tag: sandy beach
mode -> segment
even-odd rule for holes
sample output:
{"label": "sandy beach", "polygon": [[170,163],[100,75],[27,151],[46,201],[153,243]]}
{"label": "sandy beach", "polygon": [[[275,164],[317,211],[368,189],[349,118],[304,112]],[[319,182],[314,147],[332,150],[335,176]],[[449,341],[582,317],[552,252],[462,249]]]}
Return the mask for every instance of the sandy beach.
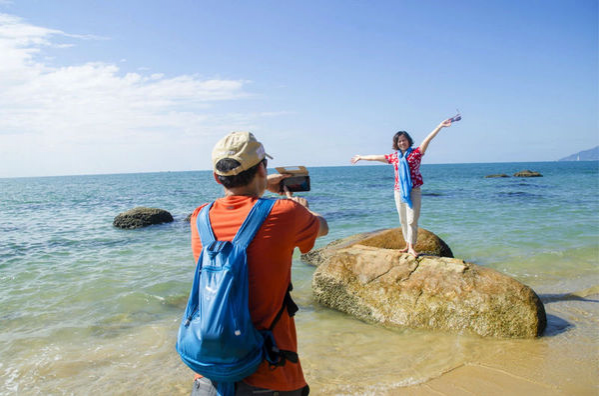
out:
{"label": "sandy beach", "polygon": [[[376,334],[377,339],[371,343],[363,334],[382,330],[368,329],[369,325],[355,324],[345,328],[348,318],[337,318],[334,326],[329,323],[322,326],[338,328],[339,333],[325,335],[326,341],[315,348],[328,357],[329,364],[341,364],[341,367],[324,367],[312,353],[317,351],[311,347],[305,348],[303,354],[307,377],[314,395],[370,395],[409,396],[524,395],[595,395],[599,394],[599,298],[599,286],[570,294],[558,295],[538,293],[544,301],[548,319],[548,326],[542,337],[531,339],[492,339],[463,335],[441,334],[437,332],[408,334],[419,344],[428,343],[430,347],[417,349],[400,337],[396,340],[391,333],[385,338],[382,333]],[[343,358],[338,360],[329,351],[343,351]],[[379,348],[385,351],[371,352]],[[399,346],[390,343],[401,342]]]}
{"label": "sandy beach", "polygon": [[[587,395],[591,396],[599,394],[599,351],[598,347],[599,323],[599,294],[588,295],[577,301],[556,301],[545,305],[550,323],[545,335],[537,340],[518,340],[499,342],[487,354],[448,371],[439,376],[419,385],[391,390],[386,394],[391,395],[421,396],[430,395],[456,396],[477,395],[497,396],[502,395],[542,395],[546,396],[559,395]],[[563,315],[568,312],[572,315],[581,315],[585,318],[569,325],[552,315],[551,311]]]}

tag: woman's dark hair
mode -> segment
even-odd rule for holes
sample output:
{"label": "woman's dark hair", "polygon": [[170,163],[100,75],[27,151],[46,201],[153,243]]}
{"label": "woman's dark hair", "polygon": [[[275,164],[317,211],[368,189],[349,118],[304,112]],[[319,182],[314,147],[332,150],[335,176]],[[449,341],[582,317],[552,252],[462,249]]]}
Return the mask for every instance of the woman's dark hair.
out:
{"label": "woman's dark hair", "polygon": [[[267,163],[265,158],[257,164],[246,170],[236,175],[230,176],[226,176],[216,175],[221,184],[226,188],[232,188],[246,186],[252,181],[261,163],[266,167]],[[236,168],[241,165],[237,160],[226,158],[227,159],[222,159],[216,163],[216,169],[222,172],[226,172]]]}
{"label": "woman's dark hair", "polygon": [[392,149],[395,150],[399,150],[398,143],[399,139],[402,135],[406,137],[409,143],[409,146],[412,147],[414,143],[413,140],[409,134],[405,131],[399,131],[394,135]]}

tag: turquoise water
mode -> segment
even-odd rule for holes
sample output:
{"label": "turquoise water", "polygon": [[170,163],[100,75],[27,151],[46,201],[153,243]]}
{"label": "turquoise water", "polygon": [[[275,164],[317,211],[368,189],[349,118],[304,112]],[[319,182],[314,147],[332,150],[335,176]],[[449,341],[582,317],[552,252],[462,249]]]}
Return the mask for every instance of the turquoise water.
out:
{"label": "turquoise water", "polygon": [[[208,171],[113,175],[0,179],[0,394],[165,394],[188,394],[191,374],[179,360],[174,349],[176,329],[187,299],[194,264],[189,245],[189,225],[184,219],[197,205],[218,198],[222,192]],[[423,209],[420,225],[447,241],[456,257],[501,271],[531,286],[545,302],[551,320],[545,337],[529,345],[574,350],[569,358],[597,371],[597,296],[586,301],[560,302],[561,295],[599,286],[599,167],[597,162],[553,162],[549,163],[522,163],[423,165]],[[297,317],[302,361],[314,394],[382,394],[390,389],[421,383],[501,345],[469,336],[407,330],[394,332],[367,325],[313,303],[310,287],[313,268],[301,262],[297,251],[294,262],[295,297],[302,309]],[[329,220],[330,234],[318,241],[318,247],[336,239],[364,231],[399,226],[393,199],[393,172],[390,166],[351,166],[311,168],[313,191],[304,194],[313,209]],[[175,222],[136,230],[122,230],[111,227],[115,215],[138,205],[167,209],[175,217]],[[545,177],[485,179],[485,175],[499,173],[511,174],[524,169],[539,171]],[[588,377],[590,389],[596,389],[598,380]],[[355,380],[368,374],[369,381]]]}

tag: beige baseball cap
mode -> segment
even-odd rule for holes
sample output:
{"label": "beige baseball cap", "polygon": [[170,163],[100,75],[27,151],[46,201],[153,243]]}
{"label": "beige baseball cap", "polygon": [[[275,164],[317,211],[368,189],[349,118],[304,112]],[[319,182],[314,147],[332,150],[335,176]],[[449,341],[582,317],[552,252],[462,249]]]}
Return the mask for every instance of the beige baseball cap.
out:
{"label": "beige baseball cap", "polygon": [[[219,175],[224,176],[234,176],[248,169],[257,164],[266,157],[273,159],[270,155],[266,154],[263,145],[257,141],[253,134],[249,132],[232,132],[220,140],[213,149],[212,154],[212,160],[214,172]],[[223,159],[233,159],[239,162],[240,166],[229,171],[223,172],[216,169],[216,164]]]}

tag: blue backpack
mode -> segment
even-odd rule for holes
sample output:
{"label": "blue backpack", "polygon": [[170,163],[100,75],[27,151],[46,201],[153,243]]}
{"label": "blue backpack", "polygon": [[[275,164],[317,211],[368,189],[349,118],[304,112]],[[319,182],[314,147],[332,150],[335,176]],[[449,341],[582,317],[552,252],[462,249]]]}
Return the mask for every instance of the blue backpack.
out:
{"label": "blue backpack", "polygon": [[176,348],[183,362],[196,372],[217,383],[218,396],[234,395],[235,383],[255,372],[265,358],[273,366],[283,366],[286,360],[298,362],[297,354],[290,351],[281,351],[277,347],[271,332],[286,306],[291,316],[298,308],[292,301],[288,291],[284,303],[270,327],[266,330],[258,331],[253,324],[250,316],[248,300],[248,275],[246,250],[260,227],[270,212],[275,200],[259,199],[250,212],[232,241],[216,241],[209,219],[209,213],[212,203],[203,208],[196,219],[203,249],[198,260],[193,284],[186,309],[179,329]]}

